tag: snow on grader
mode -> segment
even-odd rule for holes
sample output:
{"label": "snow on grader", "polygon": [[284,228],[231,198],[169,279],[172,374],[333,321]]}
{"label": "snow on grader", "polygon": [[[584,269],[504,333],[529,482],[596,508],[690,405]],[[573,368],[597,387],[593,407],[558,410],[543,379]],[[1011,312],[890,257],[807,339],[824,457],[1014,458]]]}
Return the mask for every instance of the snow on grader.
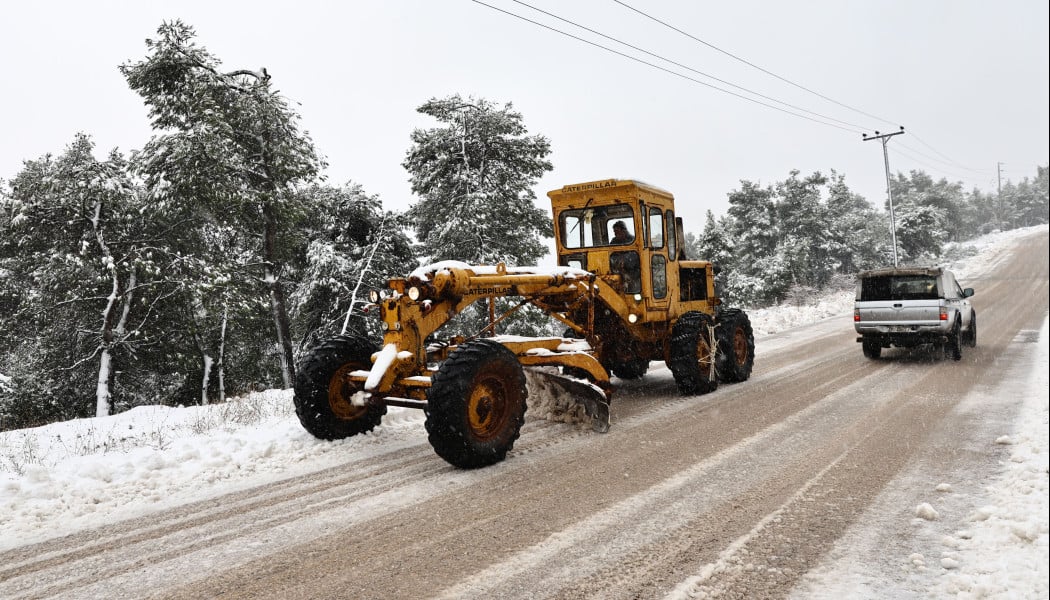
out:
{"label": "snow on grader", "polygon": [[[682,395],[706,394],[722,383],[748,380],[754,360],[754,339],[750,322],[744,311],[724,307],[716,294],[713,263],[685,258],[682,220],[675,216],[672,194],[638,181],[610,179],[566,186],[548,193],[552,203],[558,267],[473,266],[449,260],[420,268],[405,278],[390,279],[387,289],[370,292],[384,331],[381,347],[362,337],[338,336],[315,347],[300,363],[293,400],[303,427],[317,438],[332,440],[370,431],[379,424],[389,405],[424,409],[427,438],[438,455],[457,468],[478,468],[502,461],[519,436],[527,406],[526,372],[582,403],[595,431],[603,433],[610,429],[609,406],[613,391],[610,374],[624,380],[643,377],[651,361],[665,361]],[[525,304],[532,304],[566,326],[564,337],[527,338],[495,335],[498,323]],[[436,344],[436,334],[450,319],[478,301],[489,302],[489,325],[472,338],[456,337]],[[494,298],[520,298],[515,308],[496,316]]]}

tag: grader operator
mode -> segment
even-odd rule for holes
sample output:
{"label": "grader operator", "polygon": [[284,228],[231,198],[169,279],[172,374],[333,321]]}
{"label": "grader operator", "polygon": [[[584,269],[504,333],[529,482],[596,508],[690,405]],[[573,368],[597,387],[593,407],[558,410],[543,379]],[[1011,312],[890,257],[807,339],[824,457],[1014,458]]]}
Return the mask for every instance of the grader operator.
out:
{"label": "grader operator", "polygon": [[[754,361],[754,340],[750,322],[743,310],[724,308],[714,289],[714,264],[685,257],[682,220],[675,216],[671,193],[638,181],[610,179],[566,186],[550,192],[558,267],[474,266],[452,261],[430,264],[371,293],[370,299],[378,308],[384,337],[381,346],[361,337],[340,336],[318,345],[302,361],[294,387],[297,416],[307,431],[322,439],[339,439],[374,429],[390,405],[424,409],[429,442],[441,457],[459,468],[476,468],[502,461],[518,437],[528,402],[524,368],[554,383],[583,402],[597,432],[609,429],[609,404],[613,390],[610,374],[624,380],[643,377],[652,361],[665,361],[683,395],[703,394],[716,390],[718,383],[748,380]],[[566,327],[563,337],[528,338],[499,336],[499,323],[524,304],[533,304]],[[434,343],[441,326],[479,300],[489,302],[489,325],[475,335]],[[494,298],[515,297],[520,303],[501,315],[494,314]]]}

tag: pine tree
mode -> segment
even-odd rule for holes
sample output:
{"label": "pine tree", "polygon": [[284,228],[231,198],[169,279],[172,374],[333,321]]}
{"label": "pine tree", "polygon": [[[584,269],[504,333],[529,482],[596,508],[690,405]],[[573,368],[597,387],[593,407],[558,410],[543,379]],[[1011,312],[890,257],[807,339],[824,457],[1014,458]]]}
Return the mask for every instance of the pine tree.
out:
{"label": "pine tree", "polygon": [[93,156],[94,143],[85,135],[79,135],[62,155],[26,162],[24,170],[12,181],[7,210],[10,217],[0,251],[6,268],[26,291],[14,300],[12,320],[22,326],[19,351],[32,357],[24,360],[18,378],[25,393],[36,384],[52,396],[68,392],[77,404],[59,406],[60,416],[85,414],[86,387],[94,391],[94,415],[106,416],[114,409],[117,371],[130,371],[138,350],[152,344],[151,327],[158,317],[156,305],[173,293],[174,284],[162,275],[168,259],[161,241],[164,213],[144,201],[144,194],[129,177],[127,161],[115,151],[103,162]]}
{"label": "pine tree", "polygon": [[805,178],[799,178],[799,171],[793,169],[788,179],[777,184],[777,214],[780,238],[777,252],[789,271],[792,284],[808,288],[819,288],[828,281],[831,271],[829,267],[828,234],[826,227],[825,206],[822,201],[821,190],[828,180],[818,171]]}
{"label": "pine tree", "polygon": [[729,274],[738,269],[734,255],[735,242],[729,237],[728,230],[729,219],[725,216],[720,220],[716,220],[711,210],[705,212],[705,225],[702,235],[691,240],[688,234],[686,242],[688,256],[713,262],[716,266],[716,288],[725,303],[736,303],[738,299],[734,296],[733,291],[727,285]]}
{"label": "pine tree", "polygon": [[362,310],[366,306],[368,290],[386,287],[388,278],[406,276],[416,265],[410,241],[402,230],[403,218],[399,214],[383,210],[379,197],[366,194],[360,185],[350,184],[339,188],[316,185],[302,191],[303,205],[309,207],[302,234],[306,237],[301,246],[306,251],[296,260],[300,279],[291,299],[297,337],[306,346],[340,333],[353,332],[375,334],[377,325],[374,320],[365,318]]}
{"label": "pine tree", "polygon": [[551,236],[552,227],[548,214],[536,206],[533,188],[543,174],[553,168],[547,158],[550,153],[549,141],[541,135],[528,136],[521,113],[514,112],[510,103],[499,107],[484,99],[464,99],[455,95],[444,99],[432,99],[418,108],[419,112],[438,120],[440,127],[414,130],[411,137],[413,144],[403,164],[409,173],[413,192],[421,197],[409,210],[408,214],[424,253],[431,260],[458,260],[473,264],[492,264],[503,262],[513,265],[532,265],[548,251],[541,238]]}
{"label": "pine tree", "polygon": [[944,179],[935,182],[926,172],[913,170],[907,177],[899,173],[893,182],[896,229],[898,243],[906,261],[925,261],[941,254],[944,243],[952,239],[960,239],[963,227],[964,201],[961,184],[951,183]]}
{"label": "pine tree", "polygon": [[835,273],[850,275],[861,269],[874,267],[885,263],[884,257],[888,252],[888,229],[883,226],[885,222],[865,199],[850,190],[843,175],[832,170],[827,183],[826,207],[828,255]]}
{"label": "pine tree", "polygon": [[753,182],[742,180],[740,189],[731,191],[728,195],[729,207],[727,212],[728,222],[726,228],[729,238],[734,241],[737,267],[752,275],[759,261],[775,255],[778,236],[778,226],[773,191],[770,187],[763,188]]}
{"label": "pine tree", "polygon": [[324,166],[308,135],[298,129],[298,116],[273,86],[266,69],[223,72],[219,60],[194,43],[195,30],[179,20],[161,25],[158,40],[147,40],[148,56],[143,60],[120,67],[131,88],[143,96],[155,129],[159,131],[135,158],[136,168],[145,176],[152,192],[159,202],[178,206],[181,212],[203,215],[202,221],[257,232],[259,241],[253,250],[259,258],[261,287],[268,293],[284,386],[290,387],[294,379],[294,361],[283,269],[289,251],[283,238],[301,211],[296,201],[295,186],[310,182]]}
{"label": "pine tree", "polygon": [[[548,250],[541,238],[552,235],[551,219],[547,212],[537,207],[533,188],[544,173],[553,168],[547,158],[550,153],[549,141],[541,135],[528,136],[521,114],[514,111],[510,102],[501,108],[484,99],[454,97],[431,99],[417,110],[436,119],[442,126],[412,131],[412,145],[403,164],[409,173],[413,191],[421,197],[407,213],[427,261],[458,260],[470,264],[495,264],[501,262],[514,266],[534,265]],[[469,335],[477,334],[487,323],[487,309],[479,302],[471,312],[460,316],[446,327],[446,331]],[[545,318],[526,308],[503,327],[521,334],[546,334],[549,330]],[[508,300],[498,298],[496,310],[501,312],[510,308]]]}

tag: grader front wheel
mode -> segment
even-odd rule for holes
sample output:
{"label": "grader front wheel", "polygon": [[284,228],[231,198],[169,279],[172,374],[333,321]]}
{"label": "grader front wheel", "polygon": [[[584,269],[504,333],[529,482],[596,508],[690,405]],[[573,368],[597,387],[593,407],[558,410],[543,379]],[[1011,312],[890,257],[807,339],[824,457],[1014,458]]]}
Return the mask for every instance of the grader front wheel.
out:
{"label": "grader front wheel", "polygon": [[362,404],[359,399],[355,403],[355,396],[361,389],[361,385],[348,379],[349,373],[356,370],[369,370],[371,366],[371,356],[377,348],[365,339],[348,336],[340,336],[326,341],[311,351],[299,366],[295,384],[294,402],[298,418],[305,429],[317,438],[329,440],[340,439],[372,430],[379,424],[386,411],[386,406]]}
{"label": "grader front wheel", "polygon": [[466,469],[483,467],[502,461],[517,439],[524,421],[527,394],[523,370],[515,355],[499,343],[489,340],[479,340],[462,345],[452,352],[433,378],[428,394],[425,423],[430,442],[437,454],[454,466]]}

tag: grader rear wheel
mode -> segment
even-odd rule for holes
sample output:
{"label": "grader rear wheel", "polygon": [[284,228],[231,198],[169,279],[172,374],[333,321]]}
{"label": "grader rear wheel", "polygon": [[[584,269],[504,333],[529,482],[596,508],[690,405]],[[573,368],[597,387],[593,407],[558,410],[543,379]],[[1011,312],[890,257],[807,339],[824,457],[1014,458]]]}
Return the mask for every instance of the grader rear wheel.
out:
{"label": "grader rear wheel", "polygon": [[707,314],[699,312],[690,312],[681,316],[672,329],[669,366],[681,394],[704,394],[716,390],[718,386],[718,379],[715,375],[715,342],[711,333],[711,319]]}
{"label": "grader rear wheel", "polygon": [[719,379],[724,382],[731,383],[746,381],[750,376],[753,368],[755,343],[752,326],[746,313],[738,309],[729,309],[721,312],[716,329],[716,336],[718,344],[718,351],[716,364]]}
{"label": "grader rear wheel", "polygon": [[518,437],[524,421],[527,394],[523,370],[515,355],[499,343],[489,340],[479,340],[462,345],[453,351],[434,376],[429,390],[425,424],[430,442],[437,454],[454,466],[466,469],[483,467],[502,461]]}
{"label": "grader rear wheel", "polygon": [[294,390],[294,401],[297,416],[305,429],[315,437],[328,440],[340,439],[372,430],[378,425],[386,411],[386,405],[369,405],[354,401],[356,395],[361,389],[361,384],[349,380],[348,374],[356,370],[367,370],[371,368],[371,356],[376,350],[375,346],[363,338],[340,336],[326,341],[311,351],[299,365]]}

